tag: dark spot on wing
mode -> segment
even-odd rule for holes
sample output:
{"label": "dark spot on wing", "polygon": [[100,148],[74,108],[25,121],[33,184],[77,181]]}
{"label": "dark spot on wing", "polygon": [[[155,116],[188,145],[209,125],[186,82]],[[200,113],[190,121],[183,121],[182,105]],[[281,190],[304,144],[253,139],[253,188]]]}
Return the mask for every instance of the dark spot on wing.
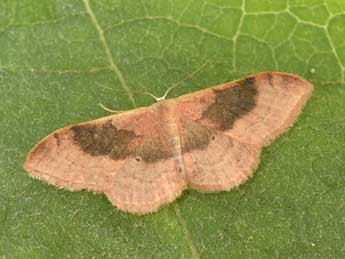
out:
{"label": "dark spot on wing", "polygon": [[56,140],[57,145],[59,146],[61,142],[60,135],[58,133],[54,133],[53,135]]}
{"label": "dark spot on wing", "polygon": [[256,85],[256,81],[255,77],[248,77],[238,82],[235,86],[228,88],[220,90],[214,90],[215,96],[215,102],[211,105],[203,113],[201,119],[208,119],[212,121],[217,127],[219,129],[224,131],[232,128],[236,120],[240,118],[251,111],[255,107],[256,103],[256,98],[258,94],[258,90]]}
{"label": "dark spot on wing", "polygon": [[113,160],[124,159],[130,155],[128,145],[135,137],[135,133],[132,131],[121,129],[118,130],[115,126],[112,125],[111,121],[107,121],[105,124],[99,125],[90,124],[78,125],[71,127],[72,136],[75,144],[79,146],[83,151],[93,156],[100,156],[105,155],[110,156]]}
{"label": "dark spot on wing", "polygon": [[267,79],[268,81],[270,86],[273,86],[273,77],[272,73],[267,73]]}
{"label": "dark spot on wing", "polygon": [[188,122],[188,124],[183,127],[183,135],[182,152],[190,152],[194,150],[200,150],[204,149],[209,145],[210,141],[215,139],[216,138],[215,134],[216,134],[215,130],[212,129],[202,125],[196,122]]}
{"label": "dark spot on wing", "polygon": [[290,75],[286,74],[281,74],[280,76],[282,80],[284,85],[286,85],[292,83],[296,81],[296,78]]}

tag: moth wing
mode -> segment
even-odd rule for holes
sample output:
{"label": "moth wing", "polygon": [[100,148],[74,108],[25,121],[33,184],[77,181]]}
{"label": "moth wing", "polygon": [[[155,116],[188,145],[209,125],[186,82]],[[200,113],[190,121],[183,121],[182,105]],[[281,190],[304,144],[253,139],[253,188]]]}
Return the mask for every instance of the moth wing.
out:
{"label": "moth wing", "polygon": [[190,187],[202,192],[208,192],[228,190],[246,180],[256,168],[258,164],[260,149],[249,144],[243,143],[219,131],[192,121],[185,121],[181,123],[181,136],[182,152],[185,170]]}
{"label": "moth wing", "polygon": [[158,210],[161,205],[171,202],[181,195],[183,190],[187,187],[185,180],[179,173],[176,167],[176,162],[170,158],[168,159],[164,159],[156,163],[151,163],[139,162],[134,159],[127,159],[123,164],[119,171],[112,180],[111,184],[112,186],[106,193],[110,201],[119,208],[124,211],[139,214],[144,214]]}
{"label": "moth wing", "polygon": [[182,151],[189,183],[192,187],[201,191],[214,191],[227,190],[241,183],[251,175],[258,164],[260,150],[262,146],[267,144],[289,127],[295,119],[312,91],[312,85],[300,77],[284,73],[260,73],[242,79],[206,89],[195,93],[182,96],[178,99],[179,106],[182,147]]}
{"label": "moth wing", "polygon": [[112,203],[123,210],[135,213],[144,213],[156,210],[163,204],[173,200],[185,189],[185,182],[177,171],[175,163],[158,124],[159,115],[150,108],[141,108],[83,123],[70,126],[55,131],[39,142],[30,152],[23,166],[32,177],[38,178],[56,186],[72,190],[86,189],[97,192],[104,192]]}
{"label": "moth wing", "polygon": [[218,130],[244,143],[255,145],[259,147],[267,145],[276,137],[282,133],[294,122],[311,93],[313,88],[309,82],[298,76],[291,74],[279,72],[264,72],[245,77],[245,78],[216,86],[191,94],[185,95],[178,98],[181,116],[185,118],[189,118],[202,124]]}

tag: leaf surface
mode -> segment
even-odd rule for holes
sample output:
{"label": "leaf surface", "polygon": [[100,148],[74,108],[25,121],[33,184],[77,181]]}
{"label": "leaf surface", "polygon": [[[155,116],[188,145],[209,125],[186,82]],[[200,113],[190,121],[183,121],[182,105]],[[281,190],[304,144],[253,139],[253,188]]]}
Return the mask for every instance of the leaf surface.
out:
{"label": "leaf surface", "polygon": [[[345,256],[345,147],[345,3],[340,0],[287,1],[281,0],[212,0],[140,1],[80,0],[34,1],[2,0],[0,6],[0,258],[208,258],[340,258]],[[114,92],[107,88],[130,89],[143,89],[159,96],[170,86],[195,70],[208,60],[204,69],[173,92],[172,97],[236,79],[251,73],[270,70],[296,73],[311,81],[315,88],[312,96],[298,120],[288,132],[263,151],[259,168],[250,180],[232,191],[213,194],[203,194],[188,190],[180,199],[151,215],[137,216],[117,211],[104,196],[83,191],[72,193],[30,178],[22,168],[24,158],[35,143],[55,129],[107,115],[98,105],[99,101],[114,109],[123,110],[152,104],[153,100],[145,96]]]}

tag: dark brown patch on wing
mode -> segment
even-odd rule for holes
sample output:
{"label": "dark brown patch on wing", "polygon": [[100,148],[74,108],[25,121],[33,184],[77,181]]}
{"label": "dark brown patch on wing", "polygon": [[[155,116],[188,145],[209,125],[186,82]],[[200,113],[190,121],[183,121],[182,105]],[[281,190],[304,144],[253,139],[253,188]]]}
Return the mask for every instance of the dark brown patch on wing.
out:
{"label": "dark brown patch on wing", "polygon": [[154,136],[152,135],[147,136],[143,136],[139,144],[139,146],[137,146],[133,152],[135,156],[137,161],[141,161],[142,160],[145,162],[149,163],[153,163],[163,159],[168,159],[166,158],[172,157],[172,155],[168,148],[169,147],[164,146],[163,141],[159,139],[159,135],[158,134]]}
{"label": "dark brown patch on wing", "polygon": [[235,86],[221,90],[214,90],[215,95],[215,102],[211,105],[203,113],[201,119],[208,119],[212,121],[220,130],[224,130],[231,129],[235,121],[239,118],[248,113],[255,107],[256,103],[256,97],[258,94],[256,83],[256,79],[253,77],[248,77],[238,82]]}
{"label": "dark brown patch on wing", "polygon": [[194,150],[199,150],[204,149],[209,145],[210,141],[216,137],[215,134],[216,134],[215,130],[212,129],[195,122],[190,121],[184,128],[183,126],[183,135],[182,152],[190,152]]}
{"label": "dark brown patch on wing", "polygon": [[82,125],[78,125],[71,127],[72,136],[75,144],[79,146],[83,151],[93,156],[107,155],[114,159],[114,160],[127,158],[129,154],[128,146],[129,142],[135,138],[135,132],[122,129],[118,129],[112,125],[111,121],[107,121],[105,124],[99,125],[88,124]]}
{"label": "dark brown patch on wing", "polygon": [[99,156],[106,155],[115,160],[128,158],[129,157],[133,157],[138,161],[143,161],[149,163],[153,163],[163,159],[166,159],[172,156],[168,148],[164,146],[162,141],[159,138],[159,134],[152,134],[144,136],[140,135],[136,135],[133,131],[122,129],[118,129],[112,125],[111,121],[109,121],[101,125],[86,124],[80,126],[78,125],[71,127],[72,136],[75,144],[79,146],[83,151],[94,156]]}

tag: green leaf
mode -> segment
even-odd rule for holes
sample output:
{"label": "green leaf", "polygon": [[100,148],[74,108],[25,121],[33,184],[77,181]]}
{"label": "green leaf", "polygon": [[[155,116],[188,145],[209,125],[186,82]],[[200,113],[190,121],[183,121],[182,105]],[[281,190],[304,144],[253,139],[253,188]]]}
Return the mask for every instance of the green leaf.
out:
{"label": "green leaf", "polygon": [[[176,0],[172,1],[154,0],[137,1],[83,0],[78,1],[2,0],[0,4],[0,229],[0,258],[254,258],[343,258],[345,254],[345,80],[345,5],[343,0],[264,0]],[[195,70],[206,61],[210,61],[203,70],[172,93],[172,97],[236,79],[248,74],[268,70],[285,71],[298,74],[311,81],[315,87],[314,93],[295,125],[285,134],[263,151],[259,168],[250,180],[232,191],[213,194],[203,194],[193,191],[186,191],[181,198],[156,213],[144,216],[136,216],[120,212],[110,204],[104,195],[97,195],[84,191],[72,193],[30,178],[22,168],[22,163],[31,147],[50,132],[63,126],[94,119],[108,114],[97,106],[101,102],[114,109],[129,109],[152,104],[153,100],[147,97],[113,92],[103,86],[124,89],[143,89],[159,96],[170,86]]]}

